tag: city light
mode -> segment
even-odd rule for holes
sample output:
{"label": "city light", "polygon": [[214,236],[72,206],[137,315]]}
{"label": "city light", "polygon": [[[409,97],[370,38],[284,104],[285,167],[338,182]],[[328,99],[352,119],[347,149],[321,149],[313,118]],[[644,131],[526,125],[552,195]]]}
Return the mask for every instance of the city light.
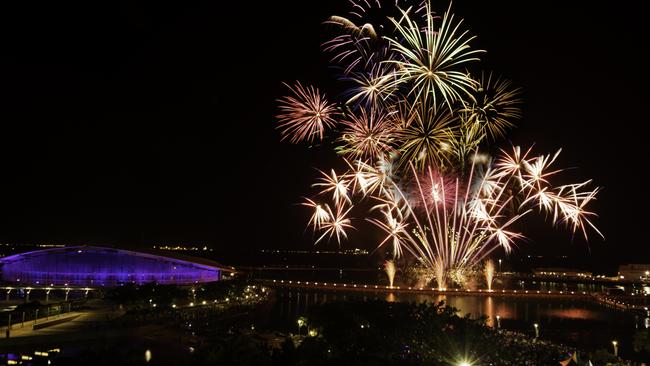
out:
{"label": "city light", "polygon": [[152,357],[152,353],[148,348],[145,352],[145,362],[150,362]]}

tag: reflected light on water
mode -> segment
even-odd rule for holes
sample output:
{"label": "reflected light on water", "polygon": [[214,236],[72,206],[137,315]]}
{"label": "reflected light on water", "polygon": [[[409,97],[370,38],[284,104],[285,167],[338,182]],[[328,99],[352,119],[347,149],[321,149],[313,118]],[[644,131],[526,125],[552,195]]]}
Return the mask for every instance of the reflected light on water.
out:
{"label": "reflected light on water", "polygon": [[598,312],[586,309],[574,308],[570,308],[568,309],[549,309],[543,312],[548,316],[558,318],[565,318],[574,319],[589,320],[598,319],[602,318]]}
{"label": "reflected light on water", "polygon": [[486,298],[486,302],[485,313],[488,317],[487,322],[486,322],[489,327],[495,327],[495,321],[496,315],[494,309],[494,301],[492,297],[491,296]]}
{"label": "reflected light on water", "polygon": [[[381,292],[373,293],[356,293],[317,291],[310,291],[298,300],[295,291],[282,291],[277,306],[278,322],[289,322],[294,327],[296,317],[304,315],[313,304],[325,302],[325,294],[328,301],[361,301],[384,300],[390,302],[403,302],[436,304],[443,300],[445,305],[458,309],[457,315],[462,317],[468,314],[473,319],[485,316],[487,325],[492,327],[533,333],[532,324],[538,323],[541,336],[553,338],[561,342],[569,342],[582,345],[605,344],[610,346],[612,334],[616,333],[619,340],[631,340],[631,332],[636,328],[650,328],[650,316],[640,316],[635,320],[632,314],[615,311],[585,299],[538,296],[475,296],[458,293],[443,294],[434,292],[424,293]],[[600,329],[608,329],[607,333],[595,331]]]}
{"label": "reflected light on water", "polygon": [[390,292],[392,293],[387,294],[386,299],[387,302],[396,302],[397,300],[397,299],[394,294],[394,293]]}

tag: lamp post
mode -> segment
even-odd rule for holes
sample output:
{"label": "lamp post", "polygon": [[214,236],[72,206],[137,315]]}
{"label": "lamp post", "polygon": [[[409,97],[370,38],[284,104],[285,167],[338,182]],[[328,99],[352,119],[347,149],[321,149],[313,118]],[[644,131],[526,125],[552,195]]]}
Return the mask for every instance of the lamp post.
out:
{"label": "lamp post", "polygon": [[6,331],[6,338],[10,338],[11,323],[11,319],[12,315],[11,312],[8,316],[8,323]]}
{"label": "lamp post", "polygon": [[618,342],[615,340],[613,340],[612,343],[614,350],[614,356],[618,357]]}
{"label": "lamp post", "polygon": [[539,325],[538,323],[534,323],[535,334],[535,338],[538,338],[539,336]]}
{"label": "lamp post", "polygon": [[499,266],[499,272],[503,271],[502,270],[502,259],[500,259],[498,260]]}
{"label": "lamp post", "polygon": [[497,324],[497,328],[500,328],[500,316],[498,315],[496,315]]}
{"label": "lamp post", "polygon": [[304,319],[302,317],[297,320],[298,328],[298,334],[300,337],[301,329],[302,327],[305,323]]}

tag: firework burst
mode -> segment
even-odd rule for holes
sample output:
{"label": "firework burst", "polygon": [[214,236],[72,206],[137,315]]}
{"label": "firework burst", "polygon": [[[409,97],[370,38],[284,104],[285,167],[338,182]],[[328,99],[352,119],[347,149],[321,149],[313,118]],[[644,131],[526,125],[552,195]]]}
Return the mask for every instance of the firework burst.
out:
{"label": "firework burst", "polygon": [[402,111],[403,128],[397,132],[397,140],[399,155],[398,165],[403,167],[412,164],[422,171],[426,166],[433,165],[443,167],[449,164],[456,133],[455,124],[457,118],[444,104],[437,107],[431,107],[420,102],[416,108],[406,107],[409,111]]}
{"label": "firework burst", "polygon": [[522,101],[519,97],[521,93],[521,89],[512,87],[512,83],[508,80],[493,76],[491,72],[487,74],[483,72],[478,82],[474,85],[472,102],[466,107],[460,110],[464,113],[466,123],[476,128],[481,135],[490,136],[494,139],[505,136],[506,131],[514,126],[513,121],[522,117],[520,106]]}
{"label": "firework burst", "polygon": [[394,134],[396,122],[392,114],[386,113],[373,109],[370,110],[362,109],[359,114],[350,113],[341,123],[343,128],[340,140],[344,145],[337,149],[342,154],[356,159],[373,160],[381,155],[390,153],[394,151],[392,144],[394,139]]}
{"label": "firework burst", "polygon": [[467,64],[479,60],[477,55],[485,51],[471,49],[469,44],[475,37],[469,36],[468,31],[461,31],[462,20],[456,22],[449,8],[444,14],[439,25],[437,25],[437,18],[432,14],[429,3],[426,7],[426,23],[423,27],[416,22],[407,11],[402,11],[402,16],[400,20],[391,19],[396,28],[396,36],[388,39],[392,49],[398,56],[393,60],[387,60],[386,63],[394,65],[396,78],[392,83],[388,83],[387,87],[397,87],[403,84],[407,84],[411,95],[417,100],[423,100],[433,99],[433,105],[437,104],[437,98],[441,97],[452,109],[452,103],[472,97],[472,91],[475,87],[476,83],[464,69]]}
{"label": "firework burst", "polygon": [[281,129],[282,140],[287,139],[294,144],[303,141],[311,142],[322,140],[326,129],[334,126],[336,122],[337,111],[335,107],[329,104],[325,97],[317,88],[310,86],[304,87],[299,81],[292,86],[285,84],[293,94],[279,99],[279,108],[281,112],[277,116],[279,122],[278,129]]}

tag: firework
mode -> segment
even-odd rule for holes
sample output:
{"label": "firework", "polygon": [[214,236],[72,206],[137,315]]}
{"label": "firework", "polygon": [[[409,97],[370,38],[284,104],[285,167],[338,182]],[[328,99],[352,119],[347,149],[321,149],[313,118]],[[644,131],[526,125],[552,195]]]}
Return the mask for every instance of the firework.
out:
{"label": "firework", "polygon": [[508,80],[493,76],[491,72],[487,74],[483,72],[478,82],[474,85],[472,102],[466,107],[460,110],[464,115],[466,123],[477,129],[479,134],[492,137],[493,139],[504,136],[507,130],[515,125],[511,122],[522,117],[520,106],[522,101],[519,97],[521,93],[521,89],[512,87],[512,83]]}
{"label": "firework", "polygon": [[[599,188],[589,189],[591,181],[557,186],[551,183],[562,170],[553,168],[560,153],[536,155],[529,149],[500,150],[495,156],[480,153],[490,144],[503,137],[521,116],[521,91],[509,81],[484,72],[474,80],[475,72],[468,70],[484,51],[470,48],[473,38],[449,9],[441,16],[434,15],[428,2],[409,7],[397,0],[382,3],[378,0],[350,0],[352,10],[346,16],[334,16],[325,21],[337,33],[322,46],[332,59],[344,90],[332,105],[318,89],[298,83],[288,87],[291,95],[280,99],[279,128],[283,139],[294,143],[323,141],[326,133],[337,133],[330,141],[348,166],[345,172],[322,172],[313,187],[319,191],[314,199],[307,198],[302,204],[312,210],[309,224],[318,235],[316,242],[334,239],[340,244],[352,227],[351,210],[372,207],[362,216],[386,234],[377,247],[389,247],[394,257],[411,256],[418,261],[417,267],[427,274],[427,282],[435,277],[439,289],[452,283],[463,284],[468,277],[479,272],[483,261],[497,249],[510,253],[525,236],[518,229],[520,220],[533,212],[551,218],[554,225],[566,227],[573,234],[580,232],[587,240],[589,231],[602,236],[592,221],[596,215],[587,208],[596,198]],[[485,266],[486,281],[490,289],[495,266],[488,261]]]}
{"label": "firework", "polygon": [[294,144],[303,141],[312,142],[316,140],[321,141],[326,129],[333,127],[336,123],[337,112],[335,107],[329,104],[324,95],[318,89],[311,86],[303,87],[300,82],[296,82],[293,87],[285,83],[291,92],[292,96],[286,96],[279,100],[279,108],[281,113],[277,115],[279,122],[278,129],[281,129],[282,140],[287,139]]}
{"label": "firework", "polygon": [[316,240],[315,244],[319,243],[323,238],[327,237],[330,239],[335,236],[338,244],[341,245],[341,238],[347,238],[346,229],[352,229],[351,220],[347,216],[352,207],[351,207],[344,211],[342,207],[337,207],[337,211],[335,215],[330,209],[329,206],[325,206],[331,219],[329,221],[325,221],[321,226],[323,232],[321,236]]}
{"label": "firework", "polygon": [[380,155],[378,159],[378,167],[375,167],[361,160],[356,160],[354,164],[352,164],[347,160],[345,160],[350,169],[346,177],[353,183],[353,193],[361,192],[364,196],[368,193],[374,193],[387,187],[386,183],[392,179],[392,164],[385,160],[385,155]]}
{"label": "firework", "polygon": [[[416,193],[416,194],[409,194],[413,206],[421,208],[430,207],[437,205],[445,205],[449,208],[454,203],[454,199],[456,187],[454,183],[455,179],[449,174],[445,180],[442,174],[431,166],[429,166],[425,174],[421,174],[420,179],[416,180],[419,184],[409,188]],[[418,192],[421,187],[424,194],[419,196]]]}
{"label": "firework", "polygon": [[330,222],[332,218],[330,214],[331,211],[328,205],[322,205],[317,203],[309,198],[305,198],[306,201],[302,205],[312,208],[314,212],[313,213],[309,223],[314,229],[314,231],[321,229],[326,222]]}
{"label": "firework", "polygon": [[370,108],[377,106],[383,106],[390,105],[389,100],[395,90],[387,85],[395,78],[394,73],[388,68],[381,64],[377,64],[368,72],[362,72],[354,73],[344,79],[352,83],[354,86],[346,90],[345,94],[348,98],[347,103],[361,105]]}
{"label": "firework", "polygon": [[444,104],[437,107],[431,107],[421,102],[414,109],[407,107],[408,111],[401,110],[403,126],[397,133],[397,141],[399,153],[398,165],[404,167],[411,164],[421,170],[430,165],[443,167],[449,165],[452,152],[453,142],[457,133],[454,126],[457,118]]}
{"label": "firework", "polygon": [[360,114],[349,114],[341,123],[343,127],[342,135],[340,141],[345,144],[338,149],[339,152],[356,159],[373,160],[384,154],[394,151],[392,144],[394,138],[395,122],[392,114],[384,113],[373,108],[372,110],[361,109]]}
{"label": "firework", "polygon": [[402,254],[402,248],[401,237],[406,232],[407,224],[404,223],[399,210],[397,210],[397,217],[395,216],[391,207],[387,205],[382,207],[383,220],[372,218],[368,220],[373,223],[385,231],[388,235],[379,245],[378,247],[382,247],[387,242],[392,244],[392,250],[394,258],[399,258]]}
{"label": "firework", "polygon": [[313,184],[314,187],[323,187],[320,194],[324,194],[330,192],[332,193],[333,200],[337,206],[337,207],[341,207],[344,202],[351,203],[348,186],[349,186],[349,181],[346,180],[344,175],[340,176],[332,169],[331,174],[327,174],[319,170],[321,174],[320,182]]}
{"label": "firework", "polygon": [[366,24],[360,27],[356,25],[347,18],[336,16],[332,16],[326,23],[337,27],[341,34],[337,36],[323,45],[325,51],[333,52],[332,62],[344,64],[347,63],[344,73],[346,74],[357,68],[364,70],[370,67],[378,57],[377,53],[387,49],[385,46],[377,45],[382,43],[381,39],[375,31],[374,27],[370,24]]}
{"label": "firework", "polygon": [[[325,23],[335,30],[336,35],[331,39],[323,44],[324,51],[332,54],[331,61],[344,67],[343,73],[347,75],[353,71],[366,72],[372,69],[378,64],[393,57],[393,52],[385,36],[386,30],[393,28],[388,16],[400,14],[401,8],[400,1],[384,4],[377,0],[350,0],[351,10],[347,16],[332,16]],[[409,12],[422,15],[426,10],[425,3],[423,1],[413,9],[409,7]]]}
{"label": "firework", "polygon": [[451,109],[453,102],[467,98],[471,98],[476,83],[464,69],[467,64],[479,60],[477,55],[485,51],[471,49],[469,44],[475,37],[468,35],[468,31],[461,31],[462,20],[456,22],[449,8],[442,17],[439,27],[436,23],[438,19],[431,13],[430,5],[426,4],[426,22],[424,28],[413,19],[408,11],[402,11],[402,16],[400,20],[391,19],[396,29],[396,35],[388,39],[392,49],[399,57],[384,62],[394,65],[396,78],[392,83],[388,83],[387,87],[394,87],[407,84],[411,94],[417,100],[424,100],[433,99],[433,105],[437,104],[437,98],[442,98]]}

